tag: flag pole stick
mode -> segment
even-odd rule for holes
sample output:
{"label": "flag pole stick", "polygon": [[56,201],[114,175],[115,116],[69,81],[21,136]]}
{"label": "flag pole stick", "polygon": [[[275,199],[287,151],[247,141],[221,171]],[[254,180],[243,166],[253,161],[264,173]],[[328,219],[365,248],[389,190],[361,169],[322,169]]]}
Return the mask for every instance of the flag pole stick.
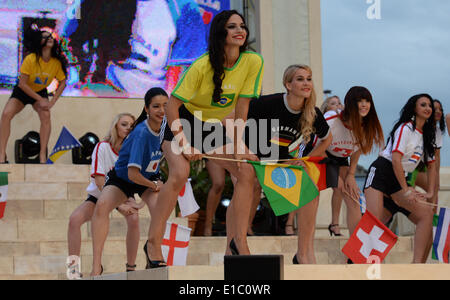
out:
{"label": "flag pole stick", "polygon": [[[249,161],[247,160],[241,160],[224,158],[207,156],[203,156],[203,158],[208,159],[214,160],[218,160],[234,162],[239,162],[246,163]],[[272,163],[283,162],[298,161],[298,159],[288,159],[284,160],[265,160],[259,161],[262,163]]]}

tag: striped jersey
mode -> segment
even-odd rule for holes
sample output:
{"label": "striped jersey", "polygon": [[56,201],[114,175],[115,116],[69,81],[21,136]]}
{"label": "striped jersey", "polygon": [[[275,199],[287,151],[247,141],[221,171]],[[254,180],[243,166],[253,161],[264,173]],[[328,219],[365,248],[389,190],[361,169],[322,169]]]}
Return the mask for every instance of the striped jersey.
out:
{"label": "striped jersey", "polygon": [[[412,122],[408,122],[402,124],[396,131],[394,135],[394,139],[389,138],[388,144],[384,150],[380,152],[380,156],[392,161],[392,153],[397,152],[403,156],[401,161],[404,171],[410,173],[414,171],[419,164],[422,159],[424,155],[423,138],[423,132],[418,129],[414,129]],[[434,161],[434,158],[428,158],[429,163]]]}

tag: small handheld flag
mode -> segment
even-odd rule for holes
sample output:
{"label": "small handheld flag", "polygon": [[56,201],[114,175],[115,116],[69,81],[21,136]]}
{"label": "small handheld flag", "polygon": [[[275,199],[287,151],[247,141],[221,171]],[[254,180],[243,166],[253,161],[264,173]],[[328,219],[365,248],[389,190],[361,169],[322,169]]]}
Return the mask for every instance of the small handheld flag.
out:
{"label": "small handheld flag", "polygon": [[397,242],[397,236],[368,211],[364,214],[347,243],[341,251],[356,264],[366,264],[371,256],[378,256],[381,262],[382,262]]}
{"label": "small handheld flag", "polygon": [[193,214],[200,209],[200,208],[196,201],[194,196],[192,187],[190,182],[191,180],[190,178],[185,184],[178,197],[178,202],[180,209],[182,217],[185,217],[190,215]]}
{"label": "small handheld flag", "polygon": [[168,266],[186,266],[191,230],[191,229],[184,226],[179,225],[175,223],[167,222],[166,229],[162,245],[162,249],[163,255],[166,261]]}
{"label": "small handheld flag", "polygon": [[0,219],[2,219],[4,215],[7,200],[8,186],[8,173],[6,172],[0,172]]}
{"label": "small handheld flag", "polygon": [[442,263],[449,263],[450,247],[450,209],[446,208],[441,208],[439,215],[439,219],[437,223],[433,244],[433,253],[437,260]]}
{"label": "small handheld flag", "polygon": [[272,164],[248,161],[254,167],[257,177],[272,208],[276,216],[287,214],[300,208],[311,202],[313,200],[319,195],[319,191],[312,180],[301,166],[297,166],[277,164]]}
{"label": "small handheld flag", "polygon": [[52,152],[47,161],[47,164],[52,164],[58,159],[65,153],[73,149],[79,147],[83,147],[80,143],[71,133],[64,125]]}
{"label": "small handheld flag", "polygon": [[328,188],[334,188],[338,186],[339,170],[339,166],[328,158],[318,157],[304,157],[300,159],[306,164],[307,171],[311,178],[317,186],[320,191],[324,190]]}

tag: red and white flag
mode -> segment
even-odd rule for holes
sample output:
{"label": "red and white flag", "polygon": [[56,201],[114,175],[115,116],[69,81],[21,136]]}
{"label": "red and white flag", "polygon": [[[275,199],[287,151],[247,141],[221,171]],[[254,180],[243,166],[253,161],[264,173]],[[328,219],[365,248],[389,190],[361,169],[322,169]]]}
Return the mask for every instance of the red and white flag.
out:
{"label": "red and white flag", "polygon": [[188,252],[191,230],[190,228],[184,226],[169,222],[167,222],[166,229],[162,245],[162,250],[164,258],[168,266],[185,266],[186,264]]}
{"label": "red and white flag", "polygon": [[372,262],[371,256],[378,256],[381,263],[385,258],[396,243],[398,238],[397,236],[368,211],[367,210],[349,240],[342,250],[342,252],[356,264],[366,264]]}
{"label": "red and white flag", "polygon": [[193,214],[200,209],[200,208],[195,199],[190,181],[192,179],[188,179],[188,180],[181,191],[178,197],[178,202],[180,209],[182,217],[185,217],[190,215]]}

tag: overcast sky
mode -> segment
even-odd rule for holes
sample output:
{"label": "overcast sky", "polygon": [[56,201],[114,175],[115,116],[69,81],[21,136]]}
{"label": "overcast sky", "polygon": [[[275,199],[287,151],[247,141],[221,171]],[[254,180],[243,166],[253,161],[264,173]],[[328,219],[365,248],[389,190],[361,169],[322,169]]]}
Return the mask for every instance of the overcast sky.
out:
{"label": "overcast sky", "polygon": [[[377,111],[387,137],[395,121],[398,119],[400,110],[411,96],[421,93],[428,93],[434,98],[442,101],[445,113],[450,113],[450,0],[380,0],[380,19],[369,19],[367,12],[377,0],[326,0],[322,0],[322,35],[324,78],[324,88],[329,89],[343,99],[350,87],[358,85],[367,87],[373,95]],[[447,134],[444,138],[444,146],[441,165],[450,167],[450,140]],[[361,157],[360,164],[367,168],[377,155]],[[371,13],[370,17],[378,17]]]}

